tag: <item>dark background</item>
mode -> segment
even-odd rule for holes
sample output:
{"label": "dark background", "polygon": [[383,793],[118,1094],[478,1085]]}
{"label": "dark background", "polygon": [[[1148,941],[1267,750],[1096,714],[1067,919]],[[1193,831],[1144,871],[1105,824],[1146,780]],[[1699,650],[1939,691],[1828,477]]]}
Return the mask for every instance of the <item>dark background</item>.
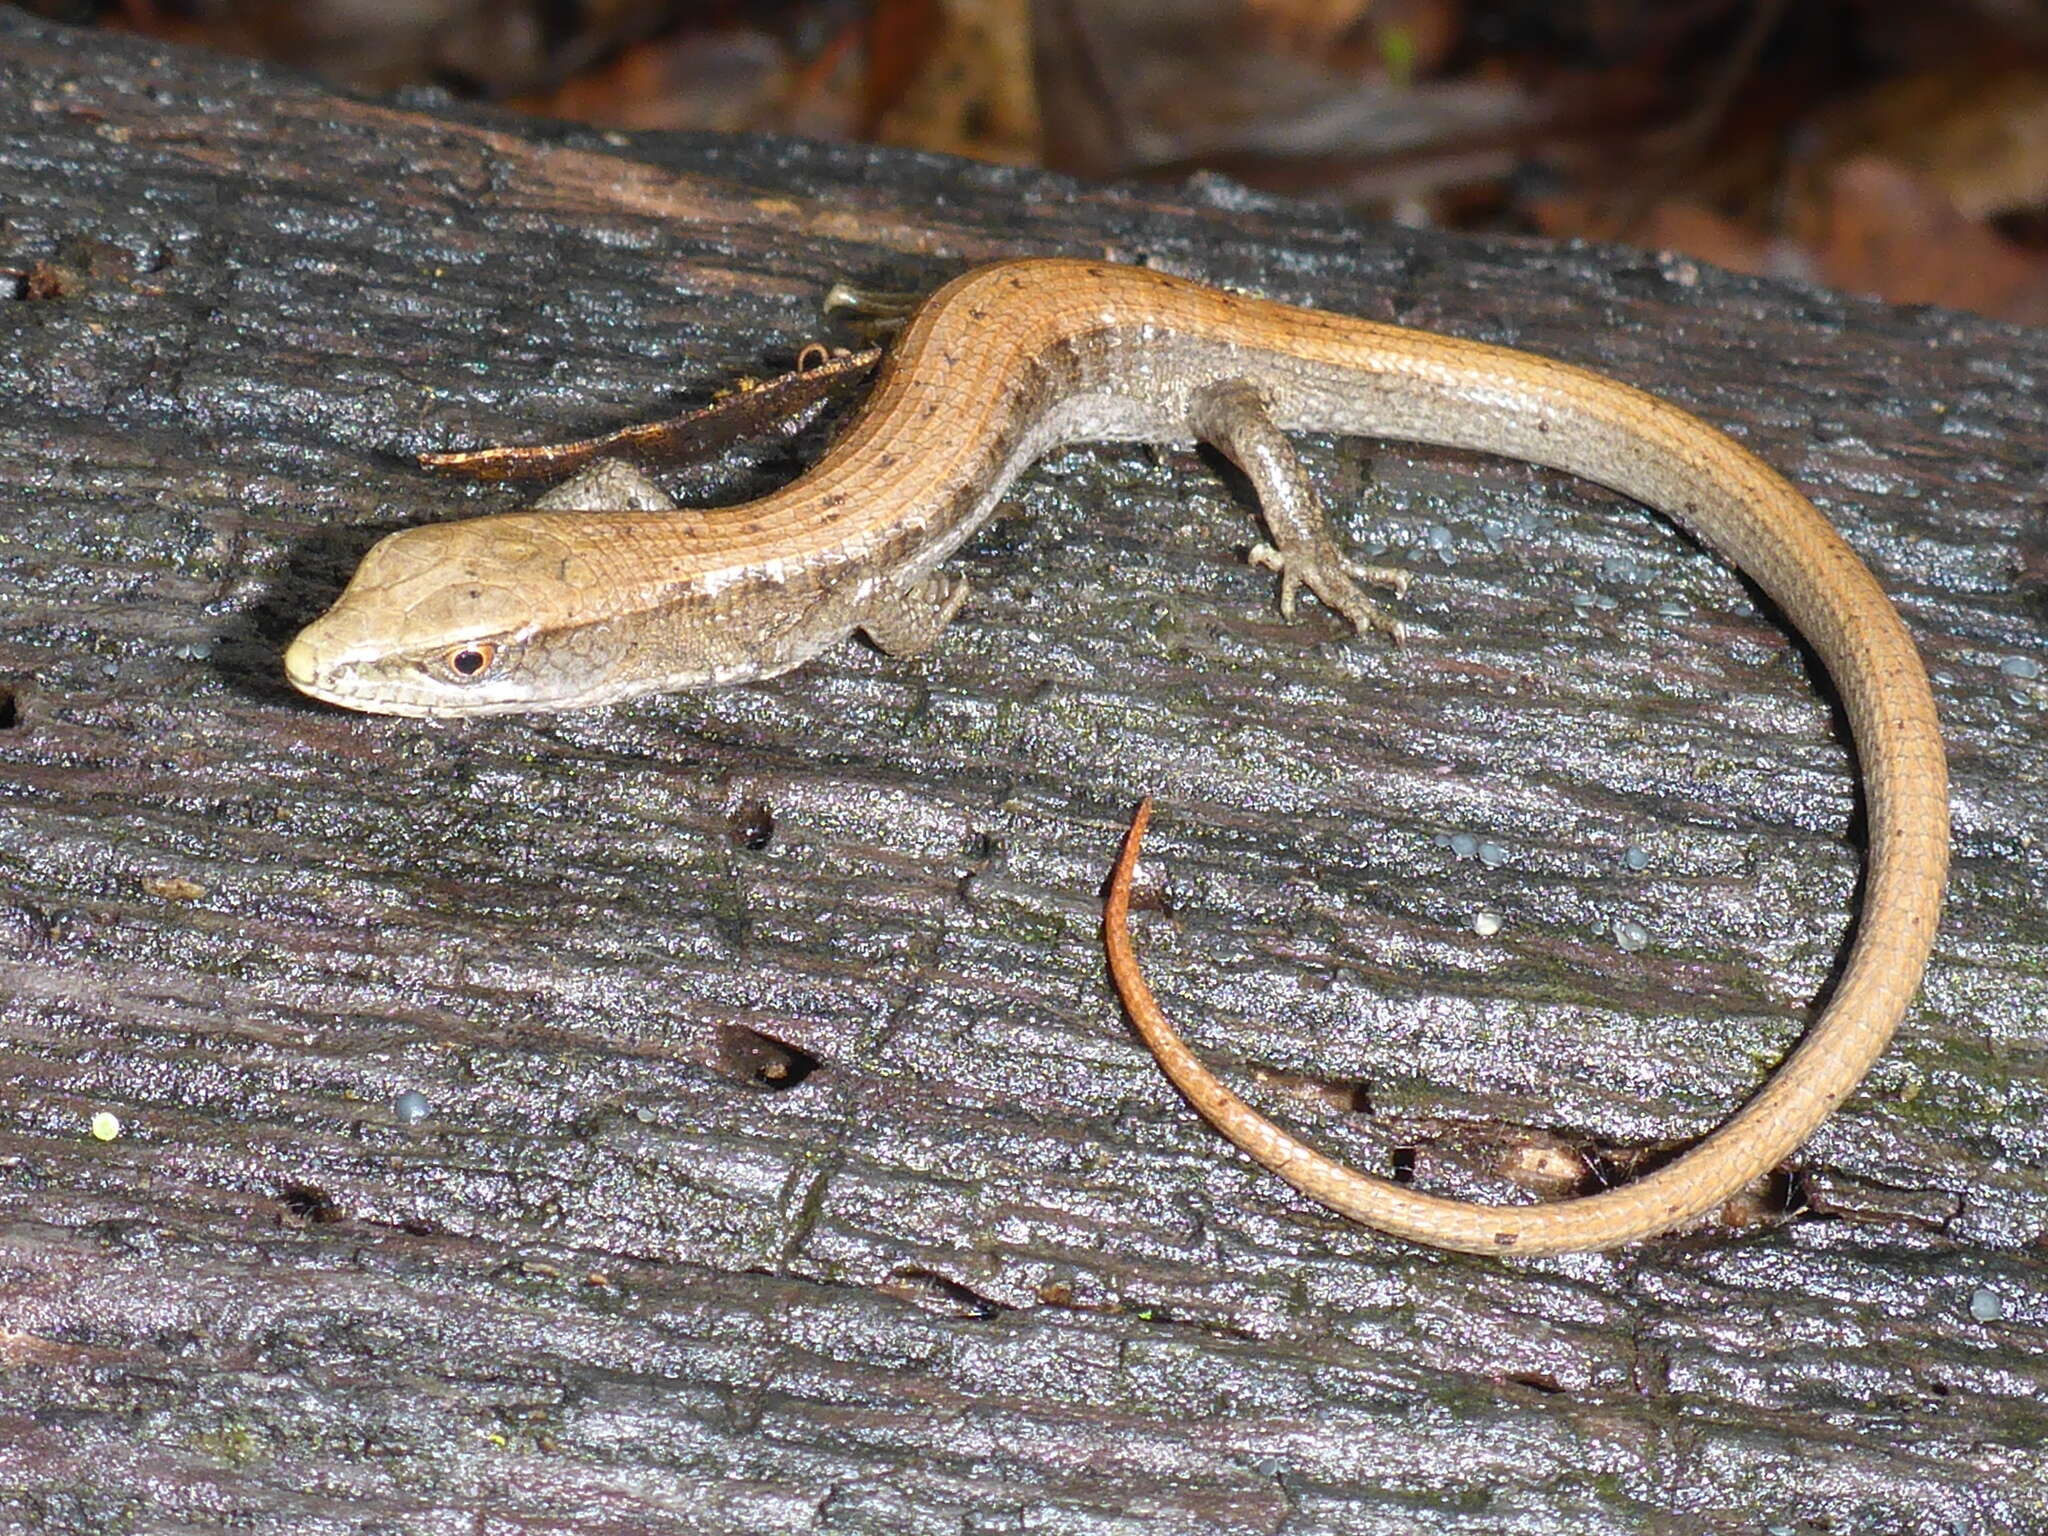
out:
{"label": "dark background", "polygon": [[1199,169],[1429,227],[1620,239],[1904,302],[1938,302],[2038,324],[2048,315],[2048,8],[2034,0],[1577,0],[839,0],[762,3],[563,3],[559,0],[140,0],[95,4],[45,0],[44,13],[279,60],[361,89],[435,88],[599,126],[782,132],[924,149],[1095,176],[1178,178]]}

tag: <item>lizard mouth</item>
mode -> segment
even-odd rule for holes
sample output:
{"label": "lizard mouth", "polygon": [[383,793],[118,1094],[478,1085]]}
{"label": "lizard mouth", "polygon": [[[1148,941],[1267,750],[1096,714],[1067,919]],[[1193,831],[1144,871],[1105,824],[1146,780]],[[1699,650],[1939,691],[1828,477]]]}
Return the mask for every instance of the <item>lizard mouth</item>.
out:
{"label": "lizard mouth", "polygon": [[349,659],[319,633],[323,625],[317,622],[300,632],[287,647],[282,658],[283,669],[289,682],[302,693],[326,703],[354,709],[366,709],[365,701],[339,684],[348,674],[342,663]]}
{"label": "lizard mouth", "polygon": [[301,691],[312,692],[316,691],[319,672],[317,651],[307,640],[303,632],[290,643],[283,656],[283,665],[288,680]]}

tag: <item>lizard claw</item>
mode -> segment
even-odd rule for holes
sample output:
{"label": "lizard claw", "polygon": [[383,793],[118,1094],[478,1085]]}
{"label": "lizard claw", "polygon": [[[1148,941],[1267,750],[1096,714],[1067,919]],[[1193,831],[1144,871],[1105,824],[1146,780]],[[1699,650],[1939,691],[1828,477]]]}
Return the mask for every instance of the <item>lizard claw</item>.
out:
{"label": "lizard claw", "polygon": [[1361,581],[1390,587],[1398,597],[1406,592],[1410,574],[1394,568],[1361,565],[1339,558],[1327,558],[1300,550],[1286,552],[1263,540],[1249,549],[1248,564],[1280,574],[1279,608],[1284,618],[1294,619],[1299,591],[1304,585],[1361,633],[1376,632],[1400,644],[1409,638],[1409,628],[1389,612],[1365,597],[1356,584]]}

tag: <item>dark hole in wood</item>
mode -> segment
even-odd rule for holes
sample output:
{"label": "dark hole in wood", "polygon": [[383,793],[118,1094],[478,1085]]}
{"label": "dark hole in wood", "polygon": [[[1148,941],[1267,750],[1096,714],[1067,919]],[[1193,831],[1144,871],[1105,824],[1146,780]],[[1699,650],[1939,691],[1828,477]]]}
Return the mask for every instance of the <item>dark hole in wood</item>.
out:
{"label": "dark hole in wood", "polygon": [[764,850],[772,840],[775,829],[773,814],[765,803],[758,801],[748,801],[735,809],[728,818],[727,832],[733,843],[752,851]]}
{"label": "dark hole in wood", "polygon": [[816,1058],[783,1042],[740,1025],[720,1026],[720,1056],[727,1073],[763,1087],[781,1091],[797,1086],[820,1065]]}
{"label": "dark hole in wood", "polygon": [[913,1286],[935,1300],[976,1319],[988,1319],[1010,1309],[1003,1304],[981,1295],[963,1283],[920,1266],[913,1266],[897,1271],[895,1278],[902,1284]]}
{"label": "dark hole in wood", "polygon": [[340,1219],[341,1213],[335,1202],[323,1191],[311,1185],[288,1185],[280,1193],[283,1224],[290,1227],[303,1227],[334,1222]]}
{"label": "dark hole in wood", "polygon": [[1788,1218],[1815,1216],[1813,1192],[1809,1178],[1803,1170],[1777,1170],[1768,1177],[1763,1202],[1766,1208]]}
{"label": "dark hole in wood", "polygon": [[1417,1157],[1416,1148],[1404,1147],[1393,1150],[1391,1161],[1391,1176],[1396,1183],[1408,1184],[1413,1182]]}
{"label": "dark hole in wood", "polygon": [[19,712],[16,694],[11,688],[0,686],[0,731],[14,728],[19,723]]}

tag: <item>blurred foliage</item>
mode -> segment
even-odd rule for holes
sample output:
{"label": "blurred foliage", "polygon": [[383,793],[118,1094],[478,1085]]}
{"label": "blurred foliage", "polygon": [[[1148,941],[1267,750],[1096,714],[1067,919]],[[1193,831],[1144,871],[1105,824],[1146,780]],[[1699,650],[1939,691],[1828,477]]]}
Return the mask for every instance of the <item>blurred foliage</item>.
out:
{"label": "blurred foliage", "polygon": [[546,0],[45,0],[43,12],[284,61],[365,91],[425,84],[542,113],[622,128],[765,131],[860,139],[1105,177],[1174,179],[1202,171],[1415,224],[1626,240],[1905,301],[1946,303],[2033,323],[2048,322],[2048,0],[1970,0],[1938,6],[1894,0],[1166,0]]}

